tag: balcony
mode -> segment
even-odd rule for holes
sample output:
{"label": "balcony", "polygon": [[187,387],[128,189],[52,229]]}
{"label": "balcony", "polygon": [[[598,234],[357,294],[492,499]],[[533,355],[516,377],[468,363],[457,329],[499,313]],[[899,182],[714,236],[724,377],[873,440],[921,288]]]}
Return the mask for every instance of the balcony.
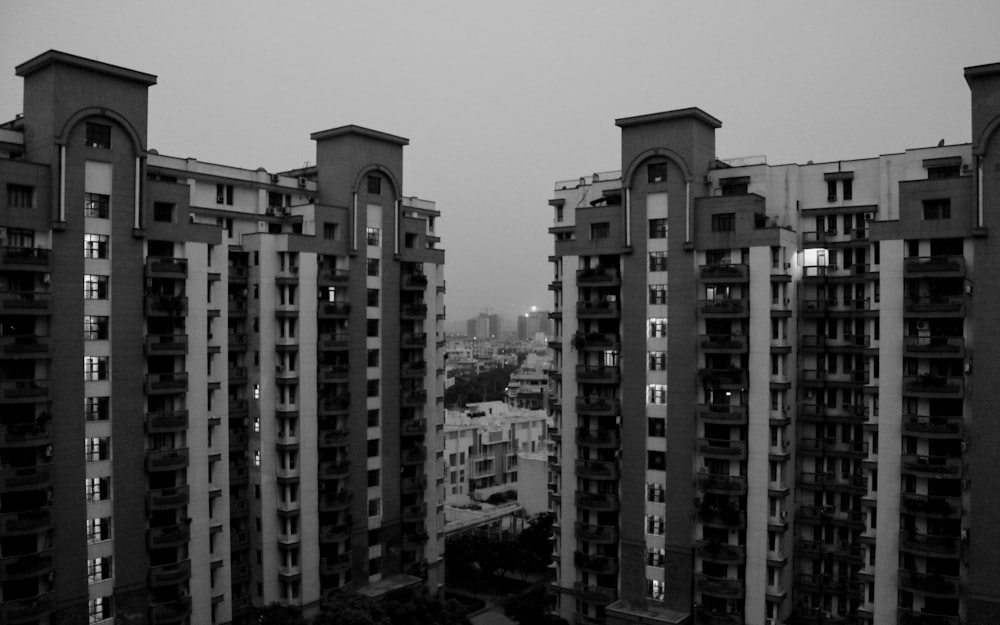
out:
{"label": "balcony", "polygon": [[320,528],[320,542],[324,544],[333,544],[342,542],[350,538],[351,530],[350,526],[346,523],[341,523],[332,525],[322,525]]}
{"label": "balcony", "polygon": [[161,334],[157,335],[147,335],[145,339],[145,353],[148,355],[182,355],[186,353],[188,344],[188,336],[185,334]]}
{"label": "balcony", "polygon": [[8,379],[6,380],[0,380],[0,399],[5,403],[33,403],[49,399],[49,394],[50,380],[44,379]]}
{"label": "balcony", "polygon": [[51,593],[47,593],[27,599],[18,601],[12,600],[0,604],[0,622],[9,625],[34,625],[39,622],[44,622],[45,617],[56,608]]}
{"label": "balcony", "polygon": [[409,304],[402,304],[400,312],[401,318],[413,320],[425,319],[427,317],[428,307],[425,303],[411,303]]}
{"label": "balcony", "polygon": [[578,396],[576,399],[576,407],[577,413],[581,415],[602,416],[617,416],[620,412],[620,403],[618,399],[614,398],[610,398],[587,396],[588,397]]}
{"label": "balcony", "polygon": [[318,369],[318,382],[322,384],[327,384],[346,383],[349,378],[350,369],[349,365],[344,364],[342,365],[321,365]]}
{"label": "balcony", "polygon": [[699,376],[703,385],[707,387],[722,390],[743,390],[747,385],[747,372],[743,369],[733,367],[731,368],[708,368],[699,370]]}
{"label": "balcony", "polygon": [[964,296],[940,296],[938,297],[925,297],[905,298],[904,303],[904,310],[907,316],[920,317],[957,317],[966,315]]}
{"label": "balcony", "polygon": [[579,599],[592,603],[611,603],[617,599],[617,589],[588,585],[582,582],[576,582],[574,585],[574,591]]}
{"label": "balcony", "polygon": [[837,592],[843,592],[855,594],[863,592],[864,588],[864,582],[860,580],[840,575],[822,574],[807,574],[801,573],[796,576],[797,585],[801,588],[814,592],[826,593]]}
{"label": "balcony", "polygon": [[900,546],[901,550],[926,557],[957,557],[961,555],[961,543],[958,537],[951,536],[935,535],[905,530],[900,532]]}
{"label": "balcony", "polygon": [[730,613],[715,611],[711,611],[703,607],[699,606],[695,608],[695,621],[696,625],[744,625],[744,620],[743,616],[737,613]]}
{"label": "balcony", "polygon": [[960,478],[964,473],[964,464],[962,457],[935,456],[911,454],[902,454],[902,474],[919,477],[933,477]]}
{"label": "balcony", "polygon": [[695,574],[695,581],[696,587],[702,594],[729,599],[738,599],[744,597],[744,580],[740,579],[736,579],[713,577],[701,574]]}
{"label": "balcony", "polygon": [[577,568],[582,569],[595,574],[612,575],[618,573],[618,562],[616,557],[591,554],[586,554],[577,550],[574,554],[574,563]]}
{"label": "balcony", "polygon": [[163,373],[148,373],[146,376],[146,391],[150,394],[179,393],[187,392],[188,386],[188,372],[165,372]]}
{"label": "balcony", "polygon": [[746,441],[723,439],[719,439],[699,438],[697,450],[704,456],[708,457],[735,460],[741,460],[746,458]]}
{"label": "balcony", "polygon": [[401,368],[401,375],[404,377],[414,378],[415,377],[424,377],[427,373],[427,365],[426,361],[419,360],[421,361],[411,361],[402,363]]}
{"label": "balcony", "polygon": [[12,291],[0,289],[0,311],[16,314],[33,315],[47,315],[50,311],[51,293],[44,291]]}
{"label": "balcony", "polygon": [[899,625],[961,625],[963,620],[957,615],[949,615],[936,613],[925,610],[914,610],[899,607],[897,610],[899,617]]}
{"label": "balcony", "polygon": [[833,455],[862,458],[868,456],[868,443],[864,441],[843,441],[831,437],[818,439],[812,438],[802,438],[799,440],[798,451],[812,454]]}
{"label": "balcony", "polygon": [[349,333],[331,333],[327,332],[319,334],[318,346],[321,351],[338,351],[349,349],[350,337]]}
{"label": "balcony", "polygon": [[336,286],[349,284],[350,278],[349,270],[345,269],[327,268],[321,267],[317,276],[317,281],[320,286]]}
{"label": "balcony", "polygon": [[425,520],[427,516],[427,507],[426,503],[418,503],[402,507],[402,520],[405,522],[421,522]]}
{"label": "balcony", "polygon": [[618,302],[613,300],[593,300],[591,301],[581,301],[577,302],[577,314],[578,318],[617,318],[620,314]]}
{"label": "balcony", "polygon": [[965,258],[960,255],[944,255],[942,256],[935,256],[912,258],[906,259],[904,265],[904,278],[928,277],[965,277]]}
{"label": "balcony", "polygon": [[42,490],[48,487],[51,481],[50,469],[46,464],[41,466],[19,467],[0,469],[0,483],[3,487],[2,491],[9,493],[14,491],[35,490]]}
{"label": "balcony", "polygon": [[187,448],[179,448],[175,449],[149,450],[146,454],[146,465],[147,471],[174,471],[184,469],[188,466],[189,460]]}
{"label": "balcony", "polygon": [[699,272],[702,282],[722,282],[726,283],[745,282],[749,280],[749,267],[745,264],[707,264],[700,266]]}
{"label": "balcony", "polygon": [[43,271],[49,266],[51,250],[42,248],[5,246],[0,248],[0,263],[5,269],[15,271],[24,271],[28,270]]}
{"label": "balcony", "polygon": [[900,589],[941,598],[958,598],[961,586],[959,578],[955,577],[937,574],[923,574],[903,569],[899,571],[899,583]]}
{"label": "balcony", "polygon": [[598,366],[576,365],[576,376],[578,382],[593,384],[618,384],[620,381],[620,369],[616,366]]}
{"label": "balcony", "polygon": [[862,424],[868,420],[868,411],[866,406],[858,404],[844,404],[831,406],[811,403],[802,403],[799,407],[798,417],[803,421],[812,422],[835,422],[855,424]]}
{"label": "balcony", "polygon": [[849,491],[857,491],[858,494],[867,493],[868,479],[866,476],[849,473],[823,472],[806,472],[804,471],[799,473],[798,478],[799,485],[805,487],[820,487],[836,489],[838,488]]}
{"label": "balcony", "polygon": [[187,278],[187,259],[170,257],[147,257],[145,265],[145,277],[150,278],[160,278],[183,279]]}
{"label": "balcony", "polygon": [[187,314],[188,306],[188,298],[183,296],[169,295],[145,295],[145,312],[146,316],[175,316],[179,317]]}
{"label": "balcony", "polygon": [[319,435],[319,448],[328,448],[341,447],[348,444],[350,432],[345,429],[323,429]]}
{"label": "balcony", "polygon": [[746,317],[749,312],[748,301],[740,299],[715,299],[713,300],[701,300],[699,303],[699,311],[703,317],[710,318]]}
{"label": "balcony", "polygon": [[321,512],[335,512],[344,510],[348,508],[350,503],[351,497],[349,493],[345,492],[340,492],[335,494],[329,493],[324,493],[320,495],[319,502],[319,508]]}
{"label": "balcony", "polygon": [[954,376],[944,376],[929,374],[923,374],[915,376],[903,376],[903,383],[904,393],[911,396],[932,398],[937,397],[961,397],[964,393],[964,381],[962,377]]}
{"label": "balcony", "polygon": [[319,463],[319,479],[339,479],[346,478],[350,472],[350,462],[346,460],[341,461],[325,461]]}
{"label": "balcony", "polygon": [[590,524],[577,521],[574,526],[577,539],[597,544],[616,544],[618,540],[618,529],[614,526]]}
{"label": "balcony", "polygon": [[189,420],[187,410],[179,410],[175,411],[164,411],[150,412],[146,414],[146,434],[152,434],[170,433],[187,429]]}
{"label": "balcony", "polygon": [[609,493],[596,493],[580,491],[576,491],[575,498],[577,506],[593,511],[607,511],[614,512],[619,509],[620,502],[617,494]]}
{"label": "balcony", "polygon": [[713,334],[711,335],[701,335],[700,340],[702,349],[707,352],[718,353],[747,353],[747,342],[744,337],[740,336],[725,334]]}
{"label": "balcony", "polygon": [[742,495],[746,493],[747,487],[747,481],[745,476],[700,473],[697,482],[698,487],[707,492]]}
{"label": "balcony", "polygon": [[23,335],[12,335],[0,336],[0,351],[8,358],[36,358],[45,357],[49,354],[50,346],[49,336],[40,336],[32,334],[25,334]]}
{"label": "balcony", "polygon": [[350,397],[348,393],[341,393],[343,394],[322,398],[319,402],[319,411],[322,416],[334,416],[347,413],[350,406]]}
{"label": "balcony", "polygon": [[149,609],[149,615],[150,625],[181,625],[187,622],[191,614],[191,601],[189,597],[182,597],[176,600],[164,603],[151,605]]}
{"label": "balcony", "polygon": [[620,438],[617,430],[609,429],[602,429],[596,430],[590,429],[578,428],[576,432],[576,444],[596,449],[606,448],[617,448],[620,443]]}
{"label": "balcony", "polygon": [[418,333],[409,332],[411,333],[403,333],[401,340],[401,347],[405,349],[421,349],[426,347],[427,343],[427,334],[422,332]]}
{"label": "balcony", "polygon": [[404,420],[401,424],[401,434],[409,436],[422,436],[426,434],[427,430],[427,420],[423,418],[411,418]]}
{"label": "balcony", "polygon": [[169,510],[186,506],[189,502],[189,488],[186,484],[178,487],[152,490],[147,493],[147,506],[150,511],[165,510]]}
{"label": "balcony", "polygon": [[5,426],[0,426],[0,448],[37,447],[51,442],[51,433],[47,424],[35,423],[25,423],[21,424],[12,424]]}
{"label": "balcony", "polygon": [[620,340],[619,335],[615,334],[589,333],[577,332],[572,339],[572,344],[575,349],[589,351],[619,350],[620,346]]}
{"label": "balcony", "polygon": [[182,525],[175,525],[163,527],[150,528],[147,532],[147,544],[150,549],[156,549],[172,547],[177,547],[187,542],[190,534],[188,524]]}
{"label": "balcony", "polygon": [[745,546],[702,540],[698,540],[695,544],[695,551],[697,556],[703,559],[717,562],[733,564],[742,564],[745,560]]}
{"label": "balcony", "polygon": [[732,425],[747,425],[747,410],[745,406],[732,405],[728,404],[700,404],[697,408],[697,416],[707,423],[716,423]]}
{"label": "balcony", "polygon": [[577,478],[600,480],[618,480],[620,475],[618,463],[614,461],[589,460],[577,459],[575,465]]}
{"label": "balcony", "polygon": [[41,576],[49,573],[52,569],[52,558],[47,551],[41,554],[37,553],[18,556],[5,556],[0,563],[0,580],[6,582]]}
{"label": "balcony", "polygon": [[427,399],[428,395],[426,389],[413,389],[408,391],[404,390],[402,393],[402,405],[408,407],[413,407],[422,406],[427,403]]}
{"label": "balcony", "polygon": [[0,536],[4,537],[25,536],[42,533],[50,529],[52,524],[51,513],[47,510],[34,510],[0,515]]}
{"label": "balcony", "polygon": [[351,310],[351,304],[348,302],[338,302],[320,301],[317,307],[317,315],[319,319],[347,318]]}
{"label": "balcony", "polygon": [[405,494],[419,494],[425,492],[427,485],[427,478],[423,475],[419,475],[414,477],[404,478],[401,481],[401,492]]}
{"label": "balcony", "polygon": [[421,273],[405,273],[401,275],[400,285],[402,289],[409,290],[425,290],[429,282],[427,276]]}
{"label": "balcony", "polygon": [[576,271],[577,284],[583,286],[618,286],[620,283],[620,277],[617,267],[595,267],[593,268],[580,269]]}
{"label": "balcony", "polygon": [[965,353],[964,337],[960,336],[904,336],[904,357],[929,358],[939,357],[954,358],[964,357]]}
{"label": "balcony", "polygon": [[964,435],[964,422],[962,416],[937,417],[914,415],[904,415],[903,426],[903,434],[931,439],[961,439]]}
{"label": "balcony", "polygon": [[840,510],[832,506],[799,506],[796,513],[797,519],[804,522],[813,524],[823,522],[849,526],[853,526],[859,529],[863,529],[867,516],[865,512],[860,510]]}
{"label": "balcony", "polygon": [[427,451],[426,447],[421,446],[417,446],[402,450],[400,458],[403,465],[417,465],[425,463],[427,459]]}
{"label": "balcony", "polygon": [[150,586],[166,586],[179,584],[188,580],[191,574],[190,560],[183,560],[176,563],[158,566],[150,566],[149,571],[149,582]]}
{"label": "balcony", "polygon": [[352,563],[351,558],[351,552],[346,552],[333,557],[320,558],[320,575],[336,575],[348,571],[351,567]]}
{"label": "balcony", "polygon": [[746,525],[745,511],[734,508],[724,509],[716,508],[703,504],[696,515],[703,524],[719,527],[726,527],[732,529],[744,528]]}

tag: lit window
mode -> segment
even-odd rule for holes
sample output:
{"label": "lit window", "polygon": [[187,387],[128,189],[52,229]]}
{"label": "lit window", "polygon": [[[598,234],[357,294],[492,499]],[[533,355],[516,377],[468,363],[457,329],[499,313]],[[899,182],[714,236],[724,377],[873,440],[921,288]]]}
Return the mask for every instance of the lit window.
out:
{"label": "lit window", "polygon": [[660,351],[652,351],[648,353],[648,367],[650,371],[666,371],[666,352]]}
{"label": "lit window", "polygon": [[87,563],[87,569],[88,583],[93,584],[111,578],[111,557],[98,557],[100,558],[89,559]]}
{"label": "lit window", "polygon": [[104,340],[108,338],[108,316],[84,315],[84,336],[85,340]]}
{"label": "lit window", "polygon": [[664,517],[656,515],[647,515],[646,520],[646,533],[654,535],[663,535],[665,526],[664,521]]}
{"label": "lit window", "polygon": [[653,579],[647,579],[647,596],[651,599],[657,601],[663,601],[665,593],[665,583],[661,581]]}
{"label": "lit window", "polygon": [[649,285],[649,304],[655,305],[667,303],[667,287],[663,284],[657,284],[655,285]]}
{"label": "lit window", "polygon": [[648,386],[648,402],[652,404],[666,404],[667,389],[666,385],[654,384]]}
{"label": "lit window", "polygon": [[84,212],[85,217],[100,218],[108,218],[110,199],[108,195],[92,193],[85,193]]}
{"label": "lit window", "polygon": [[667,271],[667,252],[661,251],[649,252],[649,271]]}
{"label": "lit window", "polygon": [[110,477],[85,478],[85,486],[86,500],[89,502],[101,501],[110,499]]}
{"label": "lit window", "polygon": [[87,519],[86,524],[86,529],[88,543],[96,543],[111,539],[111,517],[98,518]]}
{"label": "lit window", "polygon": [[85,397],[85,416],[87,421],[100,421],[109,419],[109,397]]}
{"label": "lit window", "polygon": [[647,483],[647,501],[655,503],[664,503],[665,497],[664,485],[656,483]]}
{"label": "lit window", "polygon": [[104,620],[112,618],[113,614],[112,596],[100,597],[88,600],[88,623],[93,624],[98,623]]}
{"label": "lit window", "polygon": [[108,367],[109,357],[99,356],[84,356],[84,381],[91,381],[104,380],[108,378]]}
{"label": "lit window", "polygon": [[380,246],[380,229],[375,227],[366,227],[366,234],[367,244],[370,246]]}
{"label": "lit window", "polygon": [[648,321],[649,336],[652,338],[659,337],[667,337],[667,318],[650,318]]}
{"label": "lit window", "polygon": [[108,258],[109,236],[105,235],[88,233],[84,235],[84,258],[104,259]]}
{"label": "lit window", "polygon": [[662,567],[665,554],[665,550],[662,548],[647,548],[647,553],[646,564],[651,566]]}
{"label": "lit window", "polygon": [[111,126],[92,122],[86,122],[86,133],[85,142],[86,146],[90,147],[110,149],[111,145]]}
{"label": "lit window", "polygon": [[85,458],[87,462],[92,462],[101,461],[109,459],[109,438],[94,437],[85,439]]}
{"label": "lit window", "polygon": [[109,277],[100,275],[88,274],[84,274],[84,299],[97,300],[108,299],[108,293]]}

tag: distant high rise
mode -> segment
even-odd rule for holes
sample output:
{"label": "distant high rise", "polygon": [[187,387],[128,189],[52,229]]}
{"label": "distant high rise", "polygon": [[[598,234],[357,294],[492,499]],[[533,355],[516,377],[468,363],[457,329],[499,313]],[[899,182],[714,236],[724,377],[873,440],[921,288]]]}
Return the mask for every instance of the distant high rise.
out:
{"label": "distant high rise", "polygon": [[147,91],[157,77],[51,50],[16,67],[24,82],[24,115],[0,126],[0,261],[0,623],[17,624],[142,622],[156,624],[250,623],[252,606],[277,602],[315,611],[324,593],[376,583],[437,585],[443,579],[436,476],[442,366],[444,254],[437,246],[434,203],[402,195],[403,138],[351,125],[315,133],[317,166],[276,174],[161,155],[146,145]]}
{"label": "distant high rise", "polygon": [[531,340],[537,333],[542,333],[546,335],[551,335],[551,322],[549,318],[549,310],[542,311],[534,310],[517,317],[517,331],[519,340]]}
{"label": "distant high rise", "polygon": [[492,338],[500,338],[501,326],[499,315],[483,312],[476,317],[468,320],[467,325],[467,336],[470,338],[487,339]]}
{"label": "distant high rise", "polygon": [[550,503],[559,516],[555,584],[558,612],[578,625],[613,623],[959,625],[1000,623],[1000,543],[994,536],[1000,513],[996,459],[1000,422],[993,417],[993,385],[1000,377],[1000,362],[990,356],[1000,345],[999,247],[1000,193],[1000,63],[965,69],[972,96],[972,143],[922,148],[858,160],[770,166],[761,158],[720,161],[714,151],[719,120],[695,108],[621,119],[621,170],[557,183],[553,201],[555,338],[558,362],[554,383]]}

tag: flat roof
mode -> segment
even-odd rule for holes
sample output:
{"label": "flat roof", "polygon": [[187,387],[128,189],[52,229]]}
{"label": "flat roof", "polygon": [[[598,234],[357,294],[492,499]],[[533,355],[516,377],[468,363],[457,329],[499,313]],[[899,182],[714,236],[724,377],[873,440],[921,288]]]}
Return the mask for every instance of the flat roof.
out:
{"label": "flat roof", "polygon": [[991,74],[1000,73],[1000,62],[996,63],[991,63],[966,67],[964,70],[964,75],[967,81],[971,78],[989,75]]}
{"label": "flat roof", "polygon": [[56,63],[89,70],[114,76],[123,79],[151,86],[157,84],[157,77],[153,75],[63,52],[51,49],[15,67],[16,75],[24,77]]}
{"label": "flat roof", "polygon": [[723,125],[721,121],[697,107],[691,107],[687,108],[679,109],[655,113],[615,119],[615,124],[620,127],[625,127],[688,118],[694,118],[714,128],[719,128]]}
{"label": "flat roof", "polygon": [[358,135],[382,141],[405,146],[409,144],[409,140],[406,138],[355,125],[347,125],[339,127],[315,132],[310,135],[311,140],[321,140],[339,136],[352,135]]}

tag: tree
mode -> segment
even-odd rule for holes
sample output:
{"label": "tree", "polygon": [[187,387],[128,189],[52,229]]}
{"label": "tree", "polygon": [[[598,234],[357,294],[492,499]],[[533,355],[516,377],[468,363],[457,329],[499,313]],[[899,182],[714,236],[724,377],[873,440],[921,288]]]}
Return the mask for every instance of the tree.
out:
{"label": "tree", "polygon": [[453,601],[445,601],[440,595],[430,595],[425,591],[402,590],[390,594],[380,601],[355,593],[342,592],[324,604],[322,613],[313,620],[311,625],[470,625],[460,603]]}
{"label": "tree", "polygon": [[257,610],[257,622],[261,625],[307,625],[306,620],[302,617],[301,612],[298,608],[281,605],[277,603],[272,603],[267,606]]}
{"label": "tree", "polygon": [[555,515],[551,512],[542,512],[528,519],[528,526],[518,535],[518,541],[521,547],[525,552],[524,559],[529,571],[535,571],[545,569],[551,562],[553,528],[555,521]]}
{"label": "tree", "polygon": [[554,615],[548,614],[549,606],[545,586],[541,584],[536,584],[520,594],[512,595],[506,598],[503,605],[505,615],[522,625],[568,625],[566,621]]}

